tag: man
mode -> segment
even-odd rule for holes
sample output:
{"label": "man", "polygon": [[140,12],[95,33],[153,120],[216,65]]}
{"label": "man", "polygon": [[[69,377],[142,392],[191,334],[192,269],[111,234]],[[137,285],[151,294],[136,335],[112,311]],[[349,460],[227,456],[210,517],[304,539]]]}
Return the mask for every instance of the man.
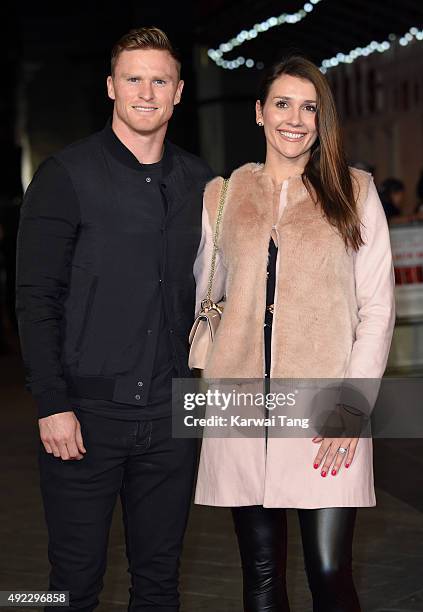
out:
{"label": "man", "polygon": [[27,384],[37,402],[39,413],[41,486],[49,534],[50,590],[70,590],[70,610],[95,610],[106,565],[107,542],[113,509],[119,493],[122,501],[131,584],[129,610],[171,612],[179,610],[177,586],[179,558],[188,513],[194,472],[196,441],[171,438],[171,376],[188,376],[187,339],[194,311],[195,289],[192,268],[200,239],[203,187],[213,174],[205,163],[165,140],[168,123],[183,91],[179,60],[166,35],[158,28],[142,28],[125,35],[112,50],[111,76],[107,80],[108,95],[114,102],[113,120],[104,130],[55,154],[42,164],[27,191],[21,217],[18,252],[17,303],[22,350],[27,372]]}

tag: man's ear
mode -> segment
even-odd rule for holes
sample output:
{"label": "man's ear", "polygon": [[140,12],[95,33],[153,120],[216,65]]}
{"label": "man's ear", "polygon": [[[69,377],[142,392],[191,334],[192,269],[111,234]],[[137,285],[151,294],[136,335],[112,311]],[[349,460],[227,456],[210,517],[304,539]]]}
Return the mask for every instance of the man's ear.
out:
{"label": "man's ear", "polygon": [[176,92],[175,93],[174,101],[174,105],[178,104],[180,102],[184,85],[184,81],[182,80],[181,79],[178,83]]}
{"label": "man's ear", "polygon": [[115,100],[115,94],[113,80],[112,76],[108,76],[107,79],[107,89],[108,97],[113,100]]}

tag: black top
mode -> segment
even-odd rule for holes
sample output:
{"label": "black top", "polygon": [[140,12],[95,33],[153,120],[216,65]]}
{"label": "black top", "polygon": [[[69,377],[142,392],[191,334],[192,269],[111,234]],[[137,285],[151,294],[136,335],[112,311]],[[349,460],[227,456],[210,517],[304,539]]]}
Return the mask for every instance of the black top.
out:
{"label": "black top", "polygon": [[268,379],[270,377],[271,357],[271,338],[272,334],[273,314],[266,308],[269,306],[274,303],[276,280],[276,265],[278,249],[272,237],[269,242],[267,274],[266,297],[266,307],[264,330],[265,356],[265,375]]}
{"label": "black top", "polygon": [[22,350],[26,372],[26,385],[36,399],[40,417],[72,409],[76,404],[87,410],[96,410],[117,418],[148,418],[168,413],[172,374],[188,376],[188,334],[193,320],[195,304],[195,285],[192,269],[201,236],[202,195],[206,182],[214,177],[212,171],[202,160],[166,141],[162,160],[156,164],[141,164],[114,134],[109,123],[102,131],[55,154],[41,165],[26,193],[22,209],[18,241],[17,310]]}

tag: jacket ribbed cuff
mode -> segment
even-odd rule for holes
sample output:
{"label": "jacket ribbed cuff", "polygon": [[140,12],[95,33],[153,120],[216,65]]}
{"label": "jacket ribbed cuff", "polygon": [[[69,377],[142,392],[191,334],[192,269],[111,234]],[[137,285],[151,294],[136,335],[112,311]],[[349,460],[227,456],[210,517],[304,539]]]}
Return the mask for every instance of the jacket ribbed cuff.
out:
{"label": "jacket ribbed cuff", "polygon": [[61,413],[74,410],[73,409],[65,389],[54,389],[45,392],[35,398],[38,410],[38,418],[43,418],[57,413]]}

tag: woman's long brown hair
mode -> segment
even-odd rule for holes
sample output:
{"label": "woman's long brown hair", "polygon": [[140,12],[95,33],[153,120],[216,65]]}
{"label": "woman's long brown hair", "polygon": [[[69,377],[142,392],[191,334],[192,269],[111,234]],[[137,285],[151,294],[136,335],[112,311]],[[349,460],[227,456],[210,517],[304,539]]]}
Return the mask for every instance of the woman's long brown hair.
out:
{"label": "woman's long brown hair", "polygon": [[272,65],[265,76],[259,92],[259,98],[262,108],[265,103],[271,86],[276,79],[284,74],[308,80],[314,84],[317,94],[317,113],[316,122],[318,133],[318,137],[312,148],[309,160],[305,167],[302,178],[305,186],[316,204],[319,203],[325,216],[331,224],[335,226],[343,238],[345,245],[357,251],[363,243],[360,230],[360,221],[350,173],[344,151],[338,117],[332,93],[326,79],[315,64],[300,55],[292,55]]}

